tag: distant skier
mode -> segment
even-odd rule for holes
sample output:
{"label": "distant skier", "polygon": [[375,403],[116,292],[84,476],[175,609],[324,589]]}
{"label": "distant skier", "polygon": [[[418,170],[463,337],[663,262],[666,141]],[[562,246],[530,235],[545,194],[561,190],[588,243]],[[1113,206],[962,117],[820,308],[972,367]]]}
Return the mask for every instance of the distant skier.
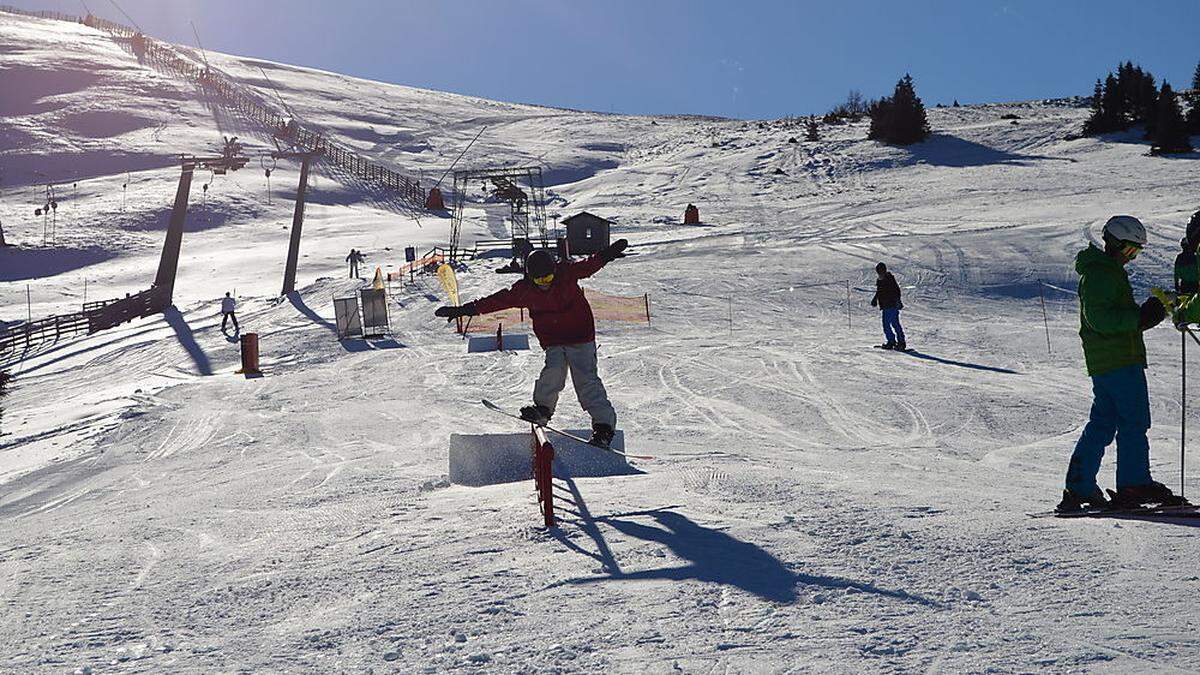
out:
{"label": "distant skier", "polygon": [[1200,291],[1200,270],[1197,266],[1197,258],[1196,254],[1197,246],[1200,242],[1200,211],[1196,211],[1188,225],[1185,238],[1181,240],[1182,252],[1176,257],[1174,268],[1175,289],[1178,294],[1194,294]]}
{"label": "distant skier", "polygon": [[444,306],[437,309],[435,315],[449,319],[490,313],[509,308],[522,307],[529,309],[534,331],[545,353],[544,367],[534,386],[532,405],[521,408],[521,416],[528,421],[544,424],[553,416],[569,371],[580,405],[592,417],[592,433],[589,443],[608,448],[615,434],[616,414],[598,374],[594,315],[578,281],[591,276],[611,261],[624,256],[627,240],[620,239],[596,254],[580,262],[557,262],[553,253],[545,249],[536,250],[526,259],[526,276],[506,289],[458,307]]}
{"label": "distant skier", "polygon": [[359,264],[365,261],[365,255],[356,249],[352,249],[346,259],[349,264],[349,278],[360,279]]}
{"label": "distant skier", "polygon": [[1169,488],[1151,479],[1147,433],[1151,425],[1150,406],[1145,370],[1147,363],[1142,333],[1160,323],[1167,313],[1161,301],[1152,296],[1139,306],[1134,298],[1125,266],[1137,256],[1148,240],[1142,222],[1132,216],[1113,216],[1103,228],[1104,250],[1091,245],[1077,255],[1075,266],[1079,276],[1080,332],[1087,370],[1092,380],[1093,400],[1088,421],[1071,455],[1062,502],[1056,507],[1059,512],[1075,511],[1087,506],[1105,506],[1110,503],[1095,481],[1105,448],[1117,438],[1116,504],[1124,507],[1146,503],[1168,503],[1177,500]]}
{"label": "distant skier", "polygon": [[905,335],[900,322],[900,312],[903,307],[901,299],[901,290],[895,278],[882,261],[876,265],[877,278],[876,283],[876,292],[871,301],[871,306],[878,307],[881,311],[883,331],[887,342],[880,347],[884,349],[893,349],[904,352],[907,348]]}
{"label": "distant skier", "polygon": [[222,300],[221,309],[223,316],[221,328],[223,333],[226,329],[227,323],[232,319],[235,333],[240,331],[237,318],[235,314],[236,306],[236,302],[229,292],[226,292],[225,296]]}

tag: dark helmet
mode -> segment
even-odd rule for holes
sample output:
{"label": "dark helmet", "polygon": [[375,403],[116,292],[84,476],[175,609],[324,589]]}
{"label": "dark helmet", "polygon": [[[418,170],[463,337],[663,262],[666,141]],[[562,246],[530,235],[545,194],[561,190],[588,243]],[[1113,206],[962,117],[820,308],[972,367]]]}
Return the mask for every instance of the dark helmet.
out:
{"label": "dark helmet", "polygon": [[878,273],[882,273],[887,271],[887,267],[883,262],[879,262],[876,266],[875,269]]}
{"label": "dark helmet", "polygon": [[1192,216],[1186,230],[1186,238],[1191,242],[1196,242],[1200,241],[1200,211],[1196,211]]}
{"label": "dark helmet", "polygon": [[525,263],[527,276],[531,279],[542,277],[554,273],[557,263],[554,255],[549,249],[537,249],[528,256]]}

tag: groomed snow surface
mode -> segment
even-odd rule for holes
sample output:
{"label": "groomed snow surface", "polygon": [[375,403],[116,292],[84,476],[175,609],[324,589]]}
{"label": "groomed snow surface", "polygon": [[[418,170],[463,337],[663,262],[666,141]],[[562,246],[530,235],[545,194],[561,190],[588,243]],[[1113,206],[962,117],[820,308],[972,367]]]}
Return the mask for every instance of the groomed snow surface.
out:
{"label": "groomed snow surface", "polygon": [[[214,178],[197,173],[175,298],[179,310],[46,348],[14,365],[0,444],[0,669],[9,672],[741,672],[1183,672],[1200,663],[1196,529],[1186,525],[1133,521],[1028,519],[1057,501],[1067,458],[1090,405],[1073,296],[1048,290],[1049,354],[1037,280],[1073,289],[1072,258],[1112,213],[1133,213],[1150,226],[1150,247],[1132,266],[1137,293],[1170,283],[1171,261],[1200,187],[1197,157],[1154,159],[1136,138],[1072,139],[1087,111],[1064,101],[931,109],[934,138],[906,150],[866,142],[864,124],[822,128],[823,140],[803,143],[799,125],[681,117],[629,117],[505,104],[210,53],[210,60],[270,98],[260,64],[302,120],[431,184],[484,125],[488,127],[462,166],[545,165],[553,216],[586,210],[613,219],[632,252],[587,282],[607,294],[652,296],[652,325],[600,324],[600,368],[631,452],[655,455],[630,476],[560,480],[560,527],[541,528],[531,481],[468,488],[447,482],[449,434],[520,433],[520,426],[477,405],[485,397],[515,408],[527,401],[542,351],[475,354],[431,311],[446,300],[432,276],[391,288],[394,338],[370,343],[335,340],[331,295],[348,289],[343,260],[351,246],[367,252],[369,269],[402,265],[403,247],[446,243],[449,219],[409,214],[318,172],[306,215],[298,295],[277,301],[298,167],[280,162],[269,205],[261,166]],[[89,301],[145,289],[153,278],[178,175],[176,154],[211,152],[225,135],[238,135],[257,154],[267,139],[185,83],[143,65],[104,35],[80,26],[0,14],[0,221],[13,248],[0,251],[0,320],[33,317],[70,311]],[[1180,335],[1166,326],[1149,333],[1154,477],[1179,486]],[[868,306],[876,261],[891,265],[903,285],[911,355],[879,351],[878,314]],[[239,377],[237,345],[219,331],[218,297],[237,293],[243,330],[260,333],[265,377]],[[494,258],[469,261],[458,277],[466,299],[511,283]],[[466,242],[506,235],[500,211],[476,204],[467,212]],[[47,178],[59,185],[57,240],[42,245],[42,220],[32,217]],[[568,387],[555,421],[574,429],[588,424]],[[686,203],[699,204],[703,226],[678,225]]]}

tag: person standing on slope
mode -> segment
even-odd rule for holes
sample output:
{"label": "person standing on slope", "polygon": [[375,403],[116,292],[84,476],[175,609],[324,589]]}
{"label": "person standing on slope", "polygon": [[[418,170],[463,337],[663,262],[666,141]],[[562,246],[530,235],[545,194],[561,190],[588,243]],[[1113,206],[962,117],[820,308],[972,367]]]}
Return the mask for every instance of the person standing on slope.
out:
{"label": "person standing on slope", "polygon": [[880,262],[876,266],[877,277],[876,284],[876,292],[871,301],[871,306],[878,307],[881,311],[883,329],[886,341],[881,347],[885,349],[893,349],[904,352],[907,348],[905,334],[900,322],[900,312],[903,307],[901,300],[901,290],[893,274],[889,271],[884,263]]}
{"label": "person standing on slope", "polygon": [[581,407],[592,417],[591,444],[608,448],[615,434],[616,414],[598,373],[594,315],[578,281],[593,275],[610,262],[625,255],[627,240],[621,238],[593,256],[579,262],[557,261],[551,251],[543,248],[532,252],[526,260],[526,277],[514,283],[512,287],[458,307],[448,306],[439,307],[434,314],[448,319],[490,313],[510,308],[521,307],[529,309],[534,331],[545,353],[544,367],[534,386],[532,405],[521,408],[521,417],[535,424],[546,424],[552,417],[569,373]]}
{"label": "person standing on slope", "polygon": [[1151,480],[1147,432],[1151,426],[1150,405],[1145,371],[1147,364],[1143,332],[1159,324],[1167,314],[1162,302],[1152,296],[1139,306],[1135,301],[1125,266],[1137,256],[1148,240],[1142,222],[1131,216],[1113,216],[1103,228],[1104,250],[1090,244],[1076,256],[1075,268],[1079,276],[1080,332],[1087,371],[1092,381],[1093,401],[1087,422],[1070,458],[1062,500],[1056,510],[1063,512],[1077,511],[1087,506],[1106,506],[1110,503],[1095,481],[1107,446],[1116,438],[1117,448],[1116,492],[1112,504],[1125,507],[1149,503],[1172,503],[1180,501],[1165,485]]}
{"label": "person standing on slope", "polygon": [[232,320],[235,333],[240,331],[237,318],[235,314],[236,306],[236,302],[229,292],[226,292],[225,296],[222,300],[221,308],[223,317],[221,328],[222,332],[226,331],[226,326],[228,321]]}
{"label": "person standing on slope", "polygon": [[1200,291],[1200,270],[1197,266],[1196,250],[1200,240],[1200,210],[1192,216],[1187,228],[1185,237],[1181,242],[1182,252],[1176,257],[1174,268],[1175,289],[1178,294],[1194,294]]}

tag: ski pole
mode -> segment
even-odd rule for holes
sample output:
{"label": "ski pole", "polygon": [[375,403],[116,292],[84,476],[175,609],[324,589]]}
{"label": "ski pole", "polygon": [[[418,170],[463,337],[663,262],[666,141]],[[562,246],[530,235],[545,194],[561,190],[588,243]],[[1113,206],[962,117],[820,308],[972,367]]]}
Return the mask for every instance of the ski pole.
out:
{"label": "ski pole", "polygon": [[1041,279],[1039,279],[1039,297],[1040,297],[1046,335],[1048,354],[1051,354],[1051,349],[1050,336],[1048,326],[1048,320],[1044,296],[1044,285]]}
{"label": "ski pole", "polygon": [[1182,333],[1181,334],[1181,431],[1180,450],[1181,454],[1180,465],[1181,474],[1180,479],[1180,490],[1179,494],[1182,499],[1184,495],[1185,467],[1186,433],[1187,395],[1186,375],[1187,371],[1186,351],[1187,347],[1187,335]]}

